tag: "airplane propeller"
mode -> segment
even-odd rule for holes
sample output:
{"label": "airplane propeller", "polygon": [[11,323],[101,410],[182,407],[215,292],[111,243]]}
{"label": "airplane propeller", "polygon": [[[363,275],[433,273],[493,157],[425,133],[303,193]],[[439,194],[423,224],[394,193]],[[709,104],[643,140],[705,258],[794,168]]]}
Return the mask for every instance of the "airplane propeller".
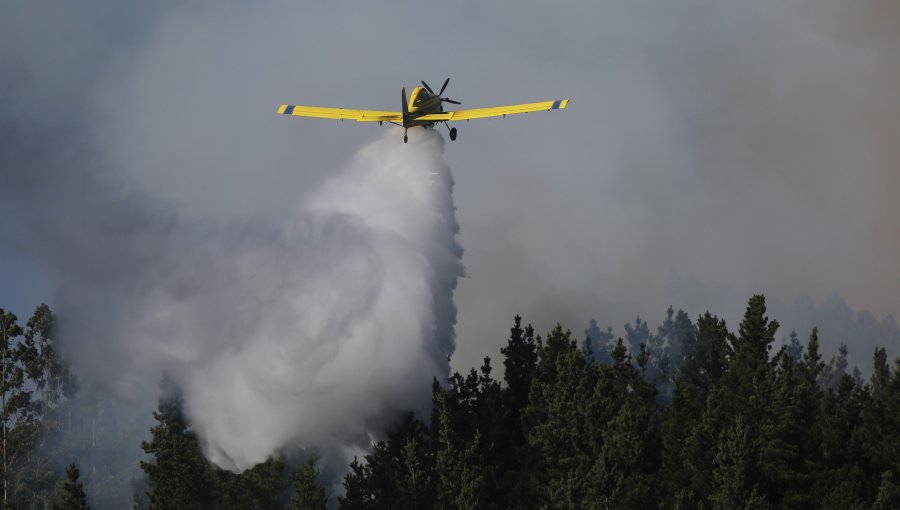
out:
{"label": "airplane propeller", "polygon": [[[445,90],[449,84],[450,78],[448,77],[443,84],[439,92],[436,95],[433,90],[426,82],[422,81],[421,82],[424,87],[430,94],[440,96]],[[461,103],[457,101],[447,98],[441,98],[441,101],[457,105],[461,105]]]}

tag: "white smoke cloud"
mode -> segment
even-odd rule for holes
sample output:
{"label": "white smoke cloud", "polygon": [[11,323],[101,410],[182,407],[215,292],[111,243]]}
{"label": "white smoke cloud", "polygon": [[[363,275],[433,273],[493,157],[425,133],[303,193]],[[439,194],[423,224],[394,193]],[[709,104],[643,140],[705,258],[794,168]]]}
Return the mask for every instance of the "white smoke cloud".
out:
{"label": "white smoke cloud", "polygon": [[[240,471],[264,460],[287,445],[313,446],[328,451],[354,444],[364,446],[402,411],[428,409],[431,378],[445,376],[454,347],[453,326],[457,313],[451,297],[462,271],[449,168],[442,162],[443,140],[437,132],[415,129],[406,145],[395,129],[362,150],[345,169],[299,201],[294,212],[279,222],[218,226],[173,220],[163,229],[146,229],[121,241],[131,249],[122,271],[103,279],[93,272],[70,276],[59,297],[68,330],[78,332],[81,347],[70,352],[75,368],[89,377],[101,377],[123,392],[139,395],[154,390],[164,370],[184,387],[188,415],[210,459],[221,467]],[[97,353],[104,353],[117,363],[98,363]]]}
{"label": "white smoke cloud", "polygon": [[429,381],[436,375],[446,375],[453,346],[452,325],[456,318],[451,294],[461,273],[460,250],[454,239],[457,229],[451,197],[452,179],[441,159],[443,141],[435,132],[416,132],[406,146],[395,131],[362,150],[352,164],[304,204],[282,233],[286,245],[252,247],[237,256],[243,296],[236,294],[234,309],[250,297],[254,314],[261,318],[248,334],[227,340],[231,348],[194,362],[185,376],[189,415],[203,438],[209,458],[224,468],[243,469],[262,461],[281,446],[295,440],[307,445],[365,444],[374,430],[396,415],[385,411],[424,407],[429,401]]}

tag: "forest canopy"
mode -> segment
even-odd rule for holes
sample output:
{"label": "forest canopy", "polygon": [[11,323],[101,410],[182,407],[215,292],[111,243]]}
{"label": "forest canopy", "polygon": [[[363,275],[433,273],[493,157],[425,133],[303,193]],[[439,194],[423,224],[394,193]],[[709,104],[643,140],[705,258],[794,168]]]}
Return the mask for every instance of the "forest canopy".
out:
{"label": "forest canopy", "polygon": [[[751,297],[737,330],[708,312],[694,319],[671,308],[655,332],[639,317],[618,337],[592,323],[583,337],[559,327],[542,336],[516,316],[501,354],[502,376],[488,357],[478,369],[432,382],[432,415],[401,414],[382,440],[373,443],[368,454],[350,463],[342,480],[325,480],[311,444],[302,458],[275,458],[240,474],[223,471],[208,462],[183,412],[184,398],[176,384],[165,377],[153,426],[141,446],[147,457],[139,464],[144,477],[131,483],[135,508],[308,508],[383,509],[557,508],[764,509],[789,508],[900,509],[900,359],[889,360],[884,347],[874,350],[870,378],[848,366],[845,345],[835,353],[822,353],[816,328],[803,340],[794,332],[782,343],[777,320],[769,320],[763,295]],[[71,427],[71,407],[79,405],[77,381],[57,352],[54,313],[41,304],[23,327],[16,316],[0,309],[3,508],[112,508],[104,484],[83,484],[79,477],[104,477],[104,466],[78,464],[79,450],[53,439]]]}

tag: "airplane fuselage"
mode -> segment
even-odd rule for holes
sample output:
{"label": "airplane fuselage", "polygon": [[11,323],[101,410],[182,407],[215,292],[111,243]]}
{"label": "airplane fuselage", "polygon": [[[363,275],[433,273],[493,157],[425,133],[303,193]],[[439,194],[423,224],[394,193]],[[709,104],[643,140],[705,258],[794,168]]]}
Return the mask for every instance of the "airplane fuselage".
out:
{"label": "airplane fuselage", "polygon": [[407,127],[420,126],[432,126],[436,123],[433,121],[423,121],[415,120],[419,117],[435,113],[443,113],[443,105],[440,96],[431,94],[423,87],[415,87],[412,91],[409,98],[408,107]]}

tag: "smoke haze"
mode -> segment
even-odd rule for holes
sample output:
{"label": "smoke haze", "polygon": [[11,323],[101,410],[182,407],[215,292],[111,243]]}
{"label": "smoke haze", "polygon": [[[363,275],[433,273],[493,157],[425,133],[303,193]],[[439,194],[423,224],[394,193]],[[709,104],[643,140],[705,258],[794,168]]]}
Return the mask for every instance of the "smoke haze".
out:
{"label": "smoke haze", "polygon": [[[900,302],[900,200],[900,145],[898,7],[891,0],[724,3],[688,1],[525,3],[516,8],[472,1],[430,9],[417,2],[302,5],[288,1],[134,5],[99,1],[15,3],[0,14],[0,90],[6,100],[0,103],[0,235],[4,302],[25,310],[55,291],[50,303],[72,325],[70,346],[81,374],[150,401],[162,366],[170,367],[205,400],[189,411],[207,430],[207,449],[225,465],[243,466],[271,448],[258,438],[234,448],[225,445],[244,432],[240,418],[222,421],[252,400],[262,407],[282,400],[318,406],[323,393],[287,395],[261,390],[284,383],[326,388],[330,372],[297,372],[259,361],[282,355],[297,365],[340,359],[339,345],[314,339],[374,327],[373,313],[383,311],[373,289],[394,274],[393,257],[426,257],[399,285],[418,296],[422,282],[444,297],[460,268],[448,264],[458,255],[446,237],[453,221],[403,217],[404,207],[424,207],[407,184],[366,180],[366,174],[419,169],[437,181],[408,183],[432,190],[432,212],[452,210],[445,163],[456,170],[455,195],[468,276],[454,293],[459,312],[455,365],[464,369],[498,353],[512,316],[519,313],[543,331],[557,321],[579,332],[591,317],[617,328],[638,314],[654,323],[670,304],[696,315],[708,309],[736,325],[748,296],[762,292],[773,302],[772,316],[804,338],[818,310],[870,310],[858,322],[890,325]],[[415,139],[409,166],[395,160],[396,135],[370,126],[277,117],[278,103],[398,109],[400,87],[452,75],[448,93],[470,107],[571,97],[567,111],[462,124],[459,139],[440,157],[439,140]],[[446,336],[410,354],[392,343],[398,357],[423,362],[422,373],[444,370],[438,355],[450,345]],[[295,315],[330,278],[342,285],[330,297],[341,309]],[[301,431],[317,439],[335,411],[325,405],[321,424],[289,416],[296,430],[266,429],[281,440]],[[339,433],[356,441],[377,418],[365,410]],[[452,303],[437,301],[430,324],[446,334]],[[849,347],[855,363],[868,363],[869,343]],[[822,335],[826,354],[850,338]],[[421,318],[400,328],[421,329],[430,319]],[[385,231],[395,221],[402,243]],[[108,324],[125,338],[97,332]],[[278,344],[286,329],[297,344]],[[230,392],[201,393],[220,384]],[[831,306],[838,293],[848,306]],[[348,403],[361,397],[346,387]]]}

